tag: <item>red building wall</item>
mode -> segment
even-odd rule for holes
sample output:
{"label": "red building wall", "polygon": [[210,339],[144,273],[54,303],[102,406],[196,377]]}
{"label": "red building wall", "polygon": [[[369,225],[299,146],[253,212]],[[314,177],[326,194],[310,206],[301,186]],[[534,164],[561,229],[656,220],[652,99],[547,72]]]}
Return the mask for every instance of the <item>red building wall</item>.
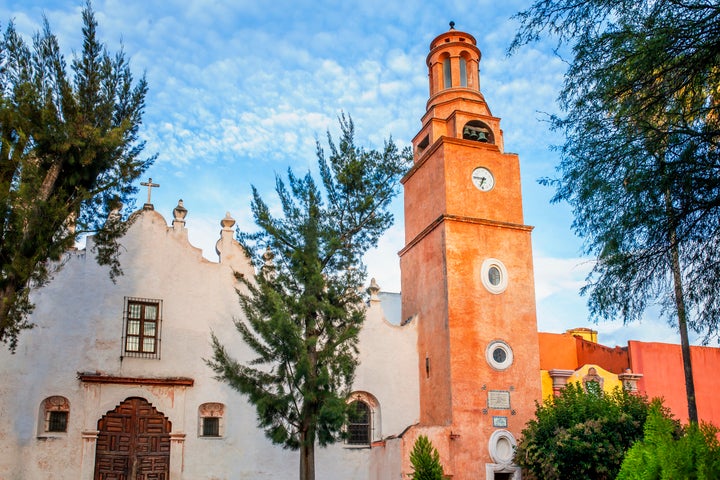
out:
{"label": "red building wall", "polygon": [[[628,347],[632,371],[644,374],[638,383],[639,390],[650,398],[663,397],[665,406],[671,409],[672,413],[685,424],[688,420],[688,413],[681,350],[680,345],[649,342],[630,341]],[[716,348],[693,346],[691,350],[691,358],[699,419],[720,426],[720,349]]]}
{"label": "red building wall", "polygon": [[578,365],[594,364],[600,366],[606,370],[613,373],[618,374],[625,372],[627,368],[631,368],[630,365],[627,347],[608,347],[597,343],[591,342],[579,337],[575,337],[577,351]]}

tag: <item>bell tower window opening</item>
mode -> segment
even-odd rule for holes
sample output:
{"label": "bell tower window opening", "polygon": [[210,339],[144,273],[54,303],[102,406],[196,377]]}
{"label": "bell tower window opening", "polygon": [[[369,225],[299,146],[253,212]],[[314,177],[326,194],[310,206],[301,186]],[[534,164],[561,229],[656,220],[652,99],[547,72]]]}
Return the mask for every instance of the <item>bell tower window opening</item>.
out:
{"label": "bell tower window opening", "polygon": [[452,73],[451,60],[448,56],[442,61],[443,67],[443,88],[452,88]]}
{"label": "bell tower window opening", "polygon": [[489,126],[478,120],[471,120],[464,125],[462,132],[462,138],[466,140],[471,140],[483,143],[495,144],[493,131]]}
{"label": "bell tower window opening", "polygon": [[424,151],[429,145],[429,135],[427,135],[417,144],[416,153],[416,158],[420,157]]}
{"label": "bell tower window opening", "polygon": [[467,62],[465,58],[464,57],[460,57],[460,64],[459,62],[460,70],[460,83],[462,87],[467,87],[468,85],[467,72]]}

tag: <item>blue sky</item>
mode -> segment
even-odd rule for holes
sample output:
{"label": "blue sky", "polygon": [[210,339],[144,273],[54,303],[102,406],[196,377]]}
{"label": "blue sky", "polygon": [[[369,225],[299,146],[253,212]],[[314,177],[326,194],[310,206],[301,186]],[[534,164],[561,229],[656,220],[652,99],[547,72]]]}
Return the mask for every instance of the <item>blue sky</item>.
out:
{"label": "blue sky", "polygon": [[[530,0],[477,1],[369,0],[354,1],[304,0],[184,0],[142,1],[94,0],[93,5],[99,25],[99,36],[114,53],[122,43],[137,77],[145,73],[150,87],[142,132],[148,154],[158,153],[158,159],[146,174],[162,186],[153,191],[153,205],[170,223],[177,200],[182,198],[188,211],[187,225],[191,242],[203,249],[206,258],[216,260],[214,248],[226,210],[243,230],[254,230],[249,209],[251,183],[257,186],[271,205],[275,173],[284,174],[288,167],[302,173],[315,167],[315,139],[325,140],[325,132],[337,133],[337,116],[344,110],[355,121],[358,143],[375,149],[390,135],[399,145],[407,145],[419,129],[428,94],[425,60],[431,39],[447,30],[449,21],[455,21],[457,29],[474,35],[482,52],[480,86],[493,114],[501,118],[506,150],[520,154],[526,224],[532,225],[539,330],[557,332],[580,326],[598,329],[601,342],[610,345],[626,343],[627,338],[678,343],[678,335],[661,320],[652,319],[623,327],[619,322],[588,324],[585,300],[577,294],[591,265],[581,254],[581,241],[572,234],[570,208],[549,203],[553,191],[536,183],[540,177],[553,176],[558,156],[548,147],[563,140],[547,129],[546,114],[556,111],[555,101],[566,65],[553,51],[553,41],[528,46],[508,58],[506,51],[518,24],[509,17],[530,5]],[[11,18],[19,31],[28,35],[39,29],[44,13],[68,58],[81,49],[81,1],[51,0],[5,0],[0,6],[0,24],[3,30]],[[400,291],[397,252],[404,246],[401,195],[393,205],[397,222],[367,259],[369,274],[387,291]],[[139,192],[138,205],[144,203],[146,191]]]}

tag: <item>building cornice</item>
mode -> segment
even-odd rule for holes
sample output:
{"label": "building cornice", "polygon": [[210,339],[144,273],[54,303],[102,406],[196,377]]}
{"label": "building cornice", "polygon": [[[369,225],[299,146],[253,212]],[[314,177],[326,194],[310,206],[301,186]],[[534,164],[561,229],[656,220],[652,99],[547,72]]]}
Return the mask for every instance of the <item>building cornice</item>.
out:
{"label": "building cornice", "polygon": [[192,387],[194,384],[194,379],[186,377],[162,377],[158,378],[138,377],[131,377],[107,375],[96,373],[88,373],[78,372],[78,378],[81,382],[88,383],[110,384],[131,385],[157,386],[176,387]]}

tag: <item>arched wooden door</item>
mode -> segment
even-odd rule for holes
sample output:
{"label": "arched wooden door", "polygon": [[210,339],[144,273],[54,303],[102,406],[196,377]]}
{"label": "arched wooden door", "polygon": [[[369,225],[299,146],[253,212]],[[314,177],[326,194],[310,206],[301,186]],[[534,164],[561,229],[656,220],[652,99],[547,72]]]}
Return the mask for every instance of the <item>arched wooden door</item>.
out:
{"label": "arched wooden door", "polygon": [[95,480],[169,480],[170,443],[171,421],[143,398],[130,397],[104,416],[98,422],[99,433],[96,447]]}

